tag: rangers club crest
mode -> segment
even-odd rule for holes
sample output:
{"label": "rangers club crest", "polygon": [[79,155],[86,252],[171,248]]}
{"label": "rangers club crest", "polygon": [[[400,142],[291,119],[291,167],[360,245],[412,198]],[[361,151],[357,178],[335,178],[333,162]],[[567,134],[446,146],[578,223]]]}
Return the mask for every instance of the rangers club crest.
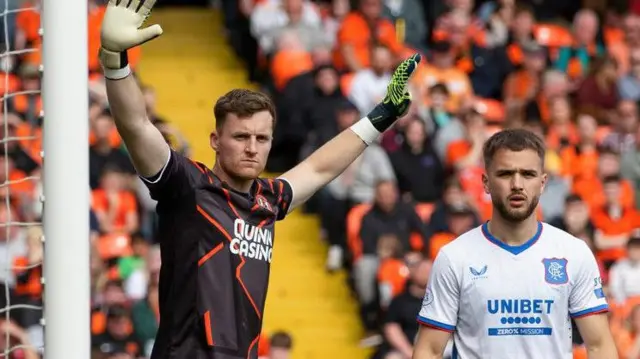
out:
{"label": "rangers club crest", "polygon": [[256,202],[260,207],[272,212],[273,212],[273,208],[272,207],[265,197],[261,195],[257,195],[255,201],[256,199]]}
{"label": "rangers club crest", "polygon": [[567,283],[568,281],[567,266],[568,260],[564,258],[546,258],[542,260],[544,266],[545,276],[545,281],[550,284],[558,285]]}

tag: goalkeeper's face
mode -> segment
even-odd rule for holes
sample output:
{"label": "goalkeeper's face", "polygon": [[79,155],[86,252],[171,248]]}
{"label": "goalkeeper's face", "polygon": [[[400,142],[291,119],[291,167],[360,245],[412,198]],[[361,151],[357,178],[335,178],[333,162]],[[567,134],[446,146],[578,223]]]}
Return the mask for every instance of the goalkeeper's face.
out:
{"label": "goalkeeper's face", "polygon": [[273,119],[268,111],[262,111],[247,117],[241,118],[232,113],[227,115],[225,120],[211,135],[211,146],[216,153],[216,161],[228,176],[238,181],[252,180],[258,177],[264,170],[269,152],[271,148],[273,132]]}

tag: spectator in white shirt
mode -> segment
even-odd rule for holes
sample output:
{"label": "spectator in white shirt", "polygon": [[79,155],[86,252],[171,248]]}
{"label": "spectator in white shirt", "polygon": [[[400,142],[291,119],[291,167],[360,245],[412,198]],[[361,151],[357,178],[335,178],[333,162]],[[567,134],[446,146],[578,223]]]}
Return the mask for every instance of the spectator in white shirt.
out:
{"label": "spectator in white shirt", "polygon": [[271,53],[274,49],[277,36],[282,32],[283,28],[293,25],[297,28],[304,29],[307,34],[309,29],[316,29],[321,38],[321,18],[319,13],[315,7],[307,0],[270,0],[255,7],[250,18],[250,23],[251,33],[258,42],[261,49],[266,53]]}
{"label": "spectator in white shirt", "polygon": [[349,94],[349,99],[356,105],[362,116],[366,116],[385,95],[387,85],[390,80],[393,59],[390,50],[381,45],[377,45],[372,49],[371,60],[371,68],[358,71],[353,78]]}
{"label": "spectator in white shirt", "polygon": [[631,298],[640,296],[640,236],[636,235],[627,242],[627,258],[619,261],[612,266],[609,277],[609,287],[612,296],[617,303],[621,304]]}

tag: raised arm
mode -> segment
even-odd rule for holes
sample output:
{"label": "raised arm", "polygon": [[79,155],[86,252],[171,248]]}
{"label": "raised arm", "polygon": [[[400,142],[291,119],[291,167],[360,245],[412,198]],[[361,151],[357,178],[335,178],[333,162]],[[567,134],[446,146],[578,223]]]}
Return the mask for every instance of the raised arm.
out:
{"label": "raised arm", "polygon": [[420,62],[420,54],[415,54],[405,61],[397,68],[387,89],[387,94],[382,102],[375,107],[367,116],[331,140],[313,153],[305,160],[281,176],[292,186],[293,198],[290,210],[303,203],[317,191],[335,178],[360,156],[367,146],[377,140],[381,133],[393,125],[397,119],[403,116],[408,110],[411,100],[407,85],[410,77]]}
{"label": "raised arm", "polygon": [[102,23],[101,38],[100,60],[104,70],[108,100],[118,131],[126,145],[134,165],[139,174],[144,177],[150,177],[159,173],[167,162],[170,149],[159,130],[150,122],[147,116],[143,95],[129,68],[127,58],[127,50],[162,35],[162,29],[157,24],[143,29],[139,29],[149,14],[156,0],[147,0],[141,4],[140,0],[110,0]]}

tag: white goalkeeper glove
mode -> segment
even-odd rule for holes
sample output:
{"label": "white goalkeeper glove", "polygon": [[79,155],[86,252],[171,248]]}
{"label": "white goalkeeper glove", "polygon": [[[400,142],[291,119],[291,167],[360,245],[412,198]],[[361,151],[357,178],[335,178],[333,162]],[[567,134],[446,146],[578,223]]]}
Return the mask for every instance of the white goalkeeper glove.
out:
{"label": "white goalkeeper glove", "polygon": [[141,29],[140,28],[150,13],[156,1],[157,0],[110,0],[103,19],[101,30],[101,46],[99,57],[106,77],[110,79],[118,79],[126,77],[130,74],[127,57],[127,50],[151,40],[161,35],[163,31],[159,25],[154,25]]}

